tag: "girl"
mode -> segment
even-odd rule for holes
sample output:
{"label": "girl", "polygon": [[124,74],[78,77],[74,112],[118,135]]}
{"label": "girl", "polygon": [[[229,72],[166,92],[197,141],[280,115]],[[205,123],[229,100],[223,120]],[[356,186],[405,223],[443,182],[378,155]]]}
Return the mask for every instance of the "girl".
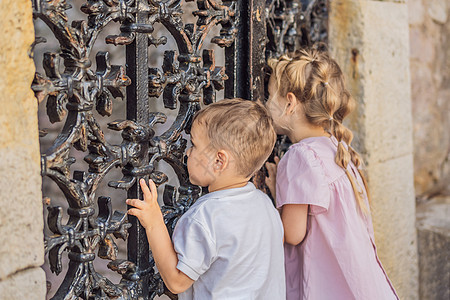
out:
{"label": "girl", "polygon": [[280,211],[285,231],[285,256],[287,300],[310,299],[314,300],[329,299],[353,299],[364,300],[399,299],[384,270],[377,255],[372,224],[370,214],[366,182],[359,169],[361,159],[350,145],[353,136],[351,131],[342,124],[343,120],[353,109],[355,104],[344,84],[344,77],[337,63],[324,52],[313,50],[303,50],[290,57],[284,56],[269,63],[272,71],[269,83],[269,97],[267,106],[274,120],[274,124],[277,134],[287,135],[293,144],[280,161],[276,158],[276,164],[266,164],[269,174],[265,181],[276,199],[277,207]]}

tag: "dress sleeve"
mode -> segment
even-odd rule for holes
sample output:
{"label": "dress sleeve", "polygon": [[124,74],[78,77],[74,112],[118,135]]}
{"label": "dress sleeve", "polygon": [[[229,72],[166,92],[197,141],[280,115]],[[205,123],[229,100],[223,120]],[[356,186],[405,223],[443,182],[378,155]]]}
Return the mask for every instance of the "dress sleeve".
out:
{"label": "dress sleeve", "polygon": [[183,217],[178,221],[173,234],[173,240],[174,248],[177,254],[178,260],[177,268],[182,272],[195,281],[205,272],[210,268],[216,257],[216,245],[212,239],[209,231],[198,221],[190,217],[184,218]]}
{"label": "dress sleeve", "polygon": [[297,147],[288,151],[279,163],[277,171],[276,184],[276,195],[277,209],[286,204],[306,204],[310,205],[310,214],[316,215],[327,212],[329,205],[331,195],[327,179],[320,161],[312,150],[305,147]]}

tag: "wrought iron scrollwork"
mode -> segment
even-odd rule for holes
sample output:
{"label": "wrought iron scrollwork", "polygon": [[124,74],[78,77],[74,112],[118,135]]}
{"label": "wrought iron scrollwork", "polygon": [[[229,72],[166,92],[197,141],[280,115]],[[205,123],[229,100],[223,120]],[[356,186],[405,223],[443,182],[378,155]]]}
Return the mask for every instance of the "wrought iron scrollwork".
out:
{"label": "wrought iron scrollwork", "polygon": [[273,57],[278,57],[286,53],[291,52],[302,47],[310,47],[319,43],[327,45],[328,23],[328,0],[270,0],[266,2],[267,28],[266,59]]}
{"label": "wrought iron scrollwork", "polygon": [[[187,141],[180,136],[183,130],[189,131],[192,116],[198,110],[201,98],[206,105],[215,101],[215,92],[223,88],[227,77],[224,67],[216,66],[213,50],[203,50],[202,46],[211,28],[219,24],[223,27],[219,35],[211,41],[222,47],[229,47],[236,40],[235,1],[197,0],[198,10],[193,13],[197,18],[197,24],[183,24],[181,0],[158,1],[154,0],[88,0],[80,8],[87,16],[87,21],[75,21],[70,24],[66,12],[71,6],[64,0],[33,0],[34,17],[42,20],[52,31],[60,46],[59,53],[44,53],[43,64],[45,74],[36,73],[32,87],[39,101],[46,100],[48,117],[52,123],[65,121],[65,125],[51,147],[41,156],[42,176],[48,176],[58,185],[67,200],[69,221],[63,225],[63,208],[49,206],[48,227],[52,234],[46,237],[45,245],[52,271],[58,274],[62,271],[62,254],[67,250],[70,263],[64,281],[55,295],[54,299],[125,299],[152,298],[165,292],[162,280],[153,268],[154,264],[148,250],[139,246],[145,239],[145,234],[135,218],[128,220],[123,212],[112,212],[111,198],[102,196],[98,198],[98,212],[94,200],[98,185],[113,167],[121,167],[124,178],[107,183],[110,187],[128,190],[130,196],[139,196],[136,179],[150,176],[159,186],[167,181],[167,176],[154,168],[157,161],[164,160],[174,169],[179,179],[180,188],[165,185],[163,209],[167,225],[171,231],[177,220],[198,197],[201,189],[190,184],[184,159]],[[106,43],[126,46],[127,67],[111,65],[108,52],[99,52],[96,56],[97,70],[91,70],[90,55],[99,33],[111,22],[120,22],[120,33],[106,37]],[[110,116],[113,108],[112,98],[127,98],[127,119],[109,122],[108,129],[122,133],[123,142],[118,146],[107,143],[103,132],[93,113],[94,109],[102,116]],[[164,25],[175,39],[179,51],[165,51],[162,68],[147,68],[148,46],[166,44],[167,37],[156,38],[152,35],[155,22]],[[148,111],[148,97],[158,98],[162,93],[165,108],[174,109],[179,105],[178,114],[171,127],[161,135],[155,136],[154,125],[168,121],[165,113]],[[122,275],[121,283],[115,284],[96,271],[93,264],[97,252],[98,257],[112,261],[107,266]],[[71,177],[70,168],[76,159],[69,154],[72,148],[88,153],[83,158],[89,167],[87,172],[75,171]],[[128,241],[129,252],[140,252],[128,256],[128,260],[118,260],[115,238],[126,239],[131,231]],[[130,244],[130,240],[136,241],[136,245]],[[64,71],[60,71],[63,63]]]}
{"label": "wrought iron scrollwork", "polygon": [[[197,20],[196,24],[185,24],[183,20],[183,2],[179,0],[86,0],[79,9],[87,16],[86,20],[69,22],[67,11],[71,7],[67,0],[32,0],[34,17],[43,21],[51,30],[59,45],[59,52],[44,52],[43,61],[44,74],[36,73],[32,87],[38,100],[46,102],[47,114],[51,122],[65,122],[52,146],[41,155],[42,175],[54,181],[63,193],[68,204],[66,224],[62,220],[65,215],[61,207],[48,207],[48,228],[53,234],[46,236],[45,245],[52,271],[58,274],[62,271],[62,255],[67,252],[70,263],[64,280],[53,299],[151,299],[164,293],[173,298],[177,297],[165,290],[162,280],[156,272],[144,231],[136,218],[112,209],[112,200],[105,196],[96,197],[97,188],[111,169],[117,167],[122,170],[123,178],[108,182],[108,187],[126,190],[130,199],[142,196],[137,182],[138,178],[151,178],[159,185],[165,184],[162,209],[167,227],[171,233],[177,221],[200,195],[200,188],[190,183],[185,162],[186,139],[182,138],[182,131],[189,133],[193,115],[200,107],[201,100],[206,105],[215,101],[216,91],[224,89],[226,97],[241,97],[251,100],[262,100],[264,58],[272,57],[293,50],[300,45],[326,40],[326,0],[294,0],[194,0],[198,9],[192,13]],[[120,23],[120,31],[106,37],[105,43],[125,47],[125,65],[112,65],[108,52],[99,51],[96,55],[96,69],[92,70],[91,53],[100,33],[112,22]],[[104,118],[112,115],[114,98],[125,99],[127,104],[126,119],[108,122],[108,130],[121,133],[122,143],[115,145],[108,143],[94,110]],[[156,23],[164,26],[175,41],[177,49],[165,51],[162,66],[148,67],[149,46],[157,47],[167,43],[167,36],[157,37],[154,33]],[[164,112],[152,112],[149,108],[149,100],[161,99],[168,110],[178,110],[176,117],[164,133],[156,135],[155,126],[169,121]],[[216,66],[214,50],[202,48],[212,28],[221,25],[220,34],[210,40],[225,50],[226,66]],[[107,267],[123,276],[120,283],[115,284],[95,270],[93,262],[97,256],[111,261]],[[178,176],[179,188],[167,184],[168,176],[156,168],[159,161],[166,161]],[[74,171],[71,176],[71,167],[77,160],[71,156],[72,148],[85,153],[84,160],[88,167],[87,171]],[[117,259],[118,249],[114,238],[128,240],[128,260]],[[44,42],[44,38],[36,37],[36,44]]]}

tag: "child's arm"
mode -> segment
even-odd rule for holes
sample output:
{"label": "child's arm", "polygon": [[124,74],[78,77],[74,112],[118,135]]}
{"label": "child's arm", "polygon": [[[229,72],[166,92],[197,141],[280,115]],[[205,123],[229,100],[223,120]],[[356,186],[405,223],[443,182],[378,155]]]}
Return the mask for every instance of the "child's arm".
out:
{"label": "child's arm", "polygon": [[[281,210],[281,217],[284,229],[284,242],[294,245],[297,245],[302,242],[306,234],[307,225],[308,209],[308,204],[285,204],[278,210]],[[278,164],[280,160],[277,156],[274,159],[275,163],[271,163],[267,162],[266,167],[268,172],[268,176],[265,181],[274,199],[276,199],[276,176]]]}
{"label": "child's arm", "polygon": [[163,219],[162,213],[157,201],[157,190],[153,181],[149,181],[150,190],[142,178],[140,183],[144,196],[144,200],[134,199],[127,199],[126,204],[136,207],[128,210],[128,214],[136,216],[146,231],[148,241],[158,270],[163,280],[167,287],[172,293],[177,294],[185,291],[195,282],[182,272],[177,269],[178,259]]}
{"label": "child's arm", "polygon": [[306,234],[307,225],[308,209],[308,204],[286,204],[282,206],[281,217],[284,229],[284,241],[292,245],[296,245],[300,244],[303,240]]}

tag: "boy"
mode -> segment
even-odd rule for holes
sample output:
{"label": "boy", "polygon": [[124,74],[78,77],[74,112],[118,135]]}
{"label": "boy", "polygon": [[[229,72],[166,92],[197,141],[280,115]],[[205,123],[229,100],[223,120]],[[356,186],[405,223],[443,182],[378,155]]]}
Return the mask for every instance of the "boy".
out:
{"label": "boy", "polygon": [[188,159],[187,164],[191,183],[209,188],[209,193],[199,198],[180,219],[175,228],[171,243],[157,200],[157,192],[155,184],[149,180],[150,190],[142,178],[140,182],[144,195],[144,201],[129,198],[126,203],[134,207],[127,212],[137,217],[146,230],[149,243],[158,269],[168,289],[172,292],[179,295],[179,299],[265,299],[272,300],[285,299],[284,255],[283,248],[283,230],[279,215],[268,197],[249,182],[252,174],[260,168],[272,151],[276,138],[271,119],[263,105],[254,102],[237,99],[229,99],[212,104],[195,114],[191,130],[192,147],[187,151]]}

